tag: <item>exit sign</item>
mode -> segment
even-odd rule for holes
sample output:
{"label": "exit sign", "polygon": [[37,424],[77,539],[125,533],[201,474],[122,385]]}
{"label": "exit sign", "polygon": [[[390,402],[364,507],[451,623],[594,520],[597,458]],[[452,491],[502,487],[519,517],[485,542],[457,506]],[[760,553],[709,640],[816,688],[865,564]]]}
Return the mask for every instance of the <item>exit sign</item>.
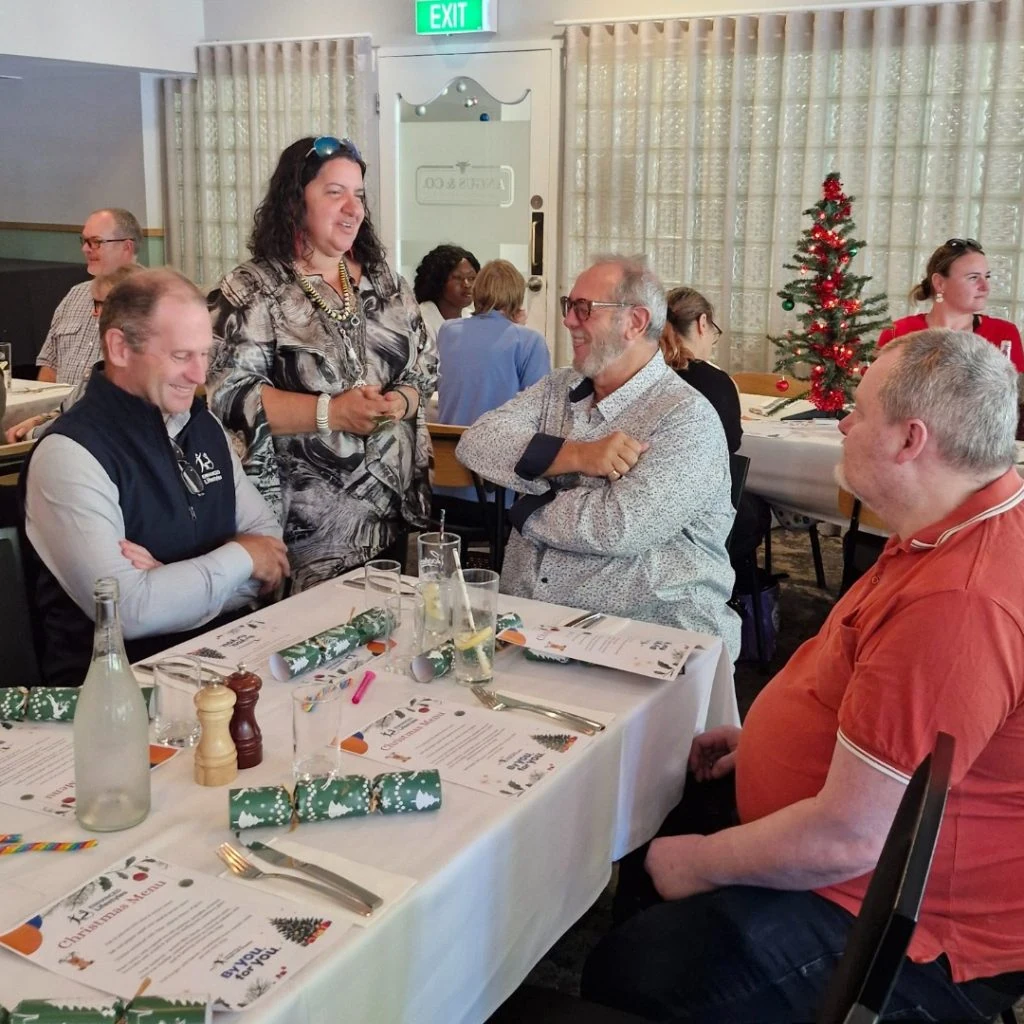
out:
{"label": "exit sign", "polygon": [[423,35],[438,35],[496,31],[495,16],[496,0],[415,0],[416,34]]}

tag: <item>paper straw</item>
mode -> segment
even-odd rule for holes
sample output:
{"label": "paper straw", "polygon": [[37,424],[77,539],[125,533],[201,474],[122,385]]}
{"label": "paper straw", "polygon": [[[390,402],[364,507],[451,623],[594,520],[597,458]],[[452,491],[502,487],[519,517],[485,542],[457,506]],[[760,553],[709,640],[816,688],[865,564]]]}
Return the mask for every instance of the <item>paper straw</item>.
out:
{"label": "paper straw", "polygon": [[22,839],[22,834],[18,833],[11,833],[7,834],[0,834],[0,844],[7,843],[16,842]]}
{"label": "paper straw", "polygon": [[98,845],[98,840],[89,840],[74,842],[29,842],[7,843],[0,846],[0,856],[29,852],[71,852],[92,848]]}
{"label": "paper straw", "polygon": [[321,700],[336,687],[335,683],[331,682],[318,690],[302,704],[302,710],[307,713],[311,712],[315,709],[317,701]]}

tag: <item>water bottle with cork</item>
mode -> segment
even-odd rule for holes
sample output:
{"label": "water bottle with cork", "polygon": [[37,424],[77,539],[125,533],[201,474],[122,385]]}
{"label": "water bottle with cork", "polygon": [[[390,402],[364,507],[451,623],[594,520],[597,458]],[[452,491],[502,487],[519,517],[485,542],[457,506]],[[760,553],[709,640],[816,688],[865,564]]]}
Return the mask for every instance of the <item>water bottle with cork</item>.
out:
{"label": "water bottle with cork", "polygon": [[115,831],[128,828],[142,821],[150,810],[149,728],[147,711],[141,690],[129,666],[125,652],[118,607],[119,589],[116,579],[99,579],[95,586],[95,628],[92,660],[78,699],[73,726],[74,748],[76,813],[79,824],[92,831]]}

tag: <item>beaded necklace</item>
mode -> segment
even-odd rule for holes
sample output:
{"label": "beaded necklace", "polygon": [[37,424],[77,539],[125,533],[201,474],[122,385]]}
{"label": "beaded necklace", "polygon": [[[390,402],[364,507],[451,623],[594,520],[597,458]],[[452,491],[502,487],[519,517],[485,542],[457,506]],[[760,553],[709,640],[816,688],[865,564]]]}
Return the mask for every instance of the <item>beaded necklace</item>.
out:
{"label": "beaded necklace", "polygon": [[342,310],[335,309],[323,298],[309,279],[295,268],[301,286],[314,305],[322,311],[331,319],[337,322],[343,322],[347,321],[354,327],[359,325],[361,319],[355,311],[357,303],[356,297],[343,257],[338,262],[339,279],[342,297]]}
{"label": "beaded necklace", "polygon": [[[308,278],[299,271],[296,265],[294,269],[300,285],[313,304],[333,321],[346,324],[352,329],[358,345],[361,349],[364,343],[361,329],[362,319],[355,311],[358,307],[358,301],[342,256],[338,265],[342,296],[342,310],[336,309],[327,302]],[[356,378],[350,386],[355,389],[366,385],[364,360],[360,358],[352,343],[351,337],[346,336],[345,343],[351,364],[356,368]]]}

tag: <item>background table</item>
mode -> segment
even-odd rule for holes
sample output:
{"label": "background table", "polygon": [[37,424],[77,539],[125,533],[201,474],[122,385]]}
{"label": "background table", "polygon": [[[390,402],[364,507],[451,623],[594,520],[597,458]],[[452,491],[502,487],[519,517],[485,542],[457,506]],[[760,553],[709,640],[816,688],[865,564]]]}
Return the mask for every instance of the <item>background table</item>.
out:
{"label": "background table", "polygon": [[16,379],[12,380],[12,387],[6,397],[6,407],[2,419],[2,429],[6,429],[29,417],[50,412],[57,409],[63,401],[74,389],[72,385],[50,383],[33,380]]}
{"label": "background table", "polygon": [[[786,416],[814,408],[809,402],[800,399],[766,416],[763,411],[778,399],[741,393],[743,437],[739,453],[751,459],[746,488],[772,504],[820,520],[846,525],[850,517],[841,513],[838,506],[838,485],[835,478],[835,469],[842,460],[842,436],[837,420],[821,419],[800,421],[786,420]],[[1016,465],[1024,472],[1024,442],[1017,442]]]}
{"label": "background table", "polygon": [[[302,825],[294,836],[300,842],[419,879],[419,885],[368,929],[353,928],[340,945],[245,1014],[217,1019],[298,1024],[302,1021],[429,1024],[480,1024],[503,1002],[556,940],[588,909],[608,882],[611,862],[650,837],[679,796],[692,735],[714,725],[738,722],[731,664],[719,639],[636,622],[635,634],[672,632],[702,645],[676,681],[666,683],[590,666],[531,663],[513,648],[496,656],[496,687],[616,714],[610,726],[557,773],[515,802],[446,783],[439,812]],[[8,928],[135,849],[209,873],[221,873],[214,846],[232,837],[227,826],[227,787],[206,790],[191,783],[192,755],[188,750],[153,773],[153,812],[144,823],[126,832],[99,836],[99,848],[75,854],[30,854],[0,858],[0,930]],[[236,785],[290,784],[290,685],[274,682],[265,665],[252,666],[265,680],[257,713],[264,735],[265,763],[240,775]],[[352,606],[364,607],[364,596],[334,580],[267,610],[293,627],[298,638],[348,619]],[[424,687],[383,673],[357,708],[346,702],[344,728],[358,729],[414,694],[426,692],[450,702],[477,705],[469,691],[443,679]],[[27,997],[84,994],[89,991],[0,949],[4,1003]],[[5,806],[0,808],[4,831],[23,831],[27,838],[73,839],[84,835],[74,824]],[[499,609],[519,611],[528,627],[566,620],[570,609],[501,596]],[[375,774],[386,766],[344,753],[343,771]]]}

